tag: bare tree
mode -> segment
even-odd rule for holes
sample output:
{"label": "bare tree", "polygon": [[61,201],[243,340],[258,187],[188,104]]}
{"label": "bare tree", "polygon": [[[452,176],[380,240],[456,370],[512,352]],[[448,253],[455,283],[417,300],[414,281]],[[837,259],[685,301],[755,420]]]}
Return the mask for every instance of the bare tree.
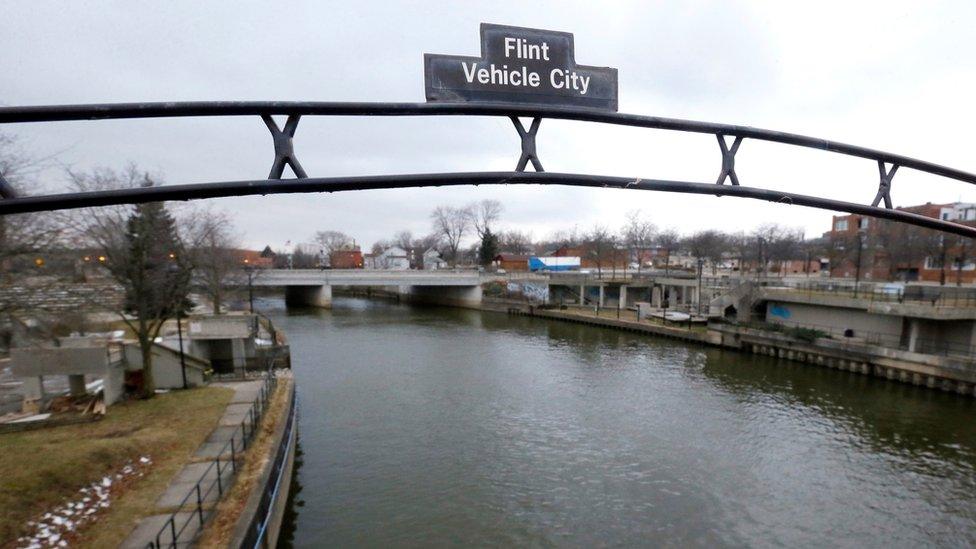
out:
{"label": "bare tree", "polygon": [[656,229],[653,223],[643,218],[640,210],[633,210],[627,214],[627,222],[623,230],[624,241],[632,253],[636,257],[637,267],[637,274],[640,275],[645,253],[653,246]]}
{"label": "bare tree", "polygon": [[523,255],[531,253],[533,245],[531,233],[515,230],[503,231],[500,237],[500,248],[502,252],[514,254]]}
{"label": "bare tree", "polygon": [[698,260],[702,262],[706,260],[712,263],[713,274],[717,263],[721,262],[722,254],[726,246],[724,236],[719,231],[711,230],[704,230],[695,233],[684,240],[684,247]]}
{"label": "bare tree", "polygon": [[[151,397],[154,393],[152,362],[152,347],[165,321],[189,307],[188,296],[192,267],[184,240],[177,230],[175,222],[163,203],[148,203],[134,206],[91,208],[76,211],[70,218],[76,239],[99,250],[109,275],[125,290],[125,303],[121,310],[116,311],[136,336],[141,354],[143,370],[143,397]],[[88,173],[68,172],[74,186],[78,190],[101,190],[139,186],[152,186],[157,183],[154,177],[131,166],[123,172],[101,169]]]}
{"label": "bare tree", "polygon": [[[9,282],[9,278],[15,271],[13,263],[15,259],[30,256],[55,244],[62,235],[62,226],[54,214],[44,213],[34,213],[4,216],[0,217],[0,283]],[[28,179],[32,174],[32,169],[38,166],[40,162],[32,158],[19,147],[15,138],[6,134],[0,134],[0,180],[6,192],[14,192],[22,196],[29,187]],[[0,302],[0,310],[16,308],[17,304],[10,300]]]}
{"label": "bare tree", "polygon": [[193,266],[202,285],[204,294],[210,299],[214,314],[221,314],[226,286],[242,279],[244,265],[237,251],[238,243],[232,221],[225,212],[210,210],[196,210],[188,215],[184,215],[181,220],[187,240],[187,246]]}
{"label": "bare tree", "polygon": [[769,262],[781,264],[785,261],[803,256],[800,245],[803,241],[803,232],[799,229],[786,227],[776,224],[764,224],[757,228],[755,232],[757,244],[761,249],[760,267],[764,273]]}
{"label": "bare tree", "polygon": [[665,250],[665,276],[669,276],[670,258],[672,251],[676,250],[680,242],[680,236],[675,229],[666,229],[657,234],[656,239],[655,238],[657,245]]}
{"label": "bare tree", "polygon": [[313,237],[313,242],[319,245],[326,260],[330,262],[333,252],[347,248],[354,245],[354,239],[348,235],[340,231],[330,230],[317,231]]}
{"label": "bare tree", "polygon": [[470,217],[471,223],[479,239],[484,239],[486,234],[492,231],[492,226],[500,217],[503,210],[502,204],[498,200],[486,199],[479,202],[472,203],[465,209]]}
{"label": "bare tree", "polygon": [[431,214],[434,232],[442,237],[447,246],[452,266],[456,266],[461,242],[471,225],[471,212],[466,208],[458,208],[447,206],[438,206]]}
{"label": "bare tree", "polygon": [[616,239],[613,234],[605,226],[599,225],[594,225],[586,235],[587,254],[596,263],[598,271],[598,276],[602,276],[602,269],[608,260],[613,261],[613,252],[615,251]]}
{"label": "bare tree", "polygon": [[927,253],[934,245],[933,232],[916,226],[885,220],[877,220],[876,239],[884,255],[889,280],[895,280],[900,272],[924,261]]}

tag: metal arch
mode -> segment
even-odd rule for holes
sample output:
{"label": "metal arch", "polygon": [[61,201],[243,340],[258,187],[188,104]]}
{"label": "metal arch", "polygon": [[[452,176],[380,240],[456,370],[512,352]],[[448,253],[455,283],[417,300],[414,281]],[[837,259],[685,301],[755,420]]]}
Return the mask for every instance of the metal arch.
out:
{"label": "metal arch", "polygon": [[340,192],[362,190],[471,185],[510,184],[551,184],[584,187],[611,188],[739,197],[867,215],[902,222],[976,239],[976,228],[924,216],[900,210],[888,209],[792,193],[741,186],[731,186],[692,182],[544,172],[470,172],[466,173],[416,174],[296,179],[288,180],[258,180],[164,186],[54,195],[31,196],[0,201],[0,215],[100,206],[173,200],[187,200],[239,196],[319,192]]}
{"label": "metal arch", "polygon": [[808,136],[742,126],[629,114],[591,109],[504,103],[388,103],[366,102],[257,102],[166,102],[10,107],[0,107],[0,124],[39,122],[140,118],[264,115],[377,116],[512,116],[549,118],[749,138],[823,150],[846,155],[870,159],[966,182],[976,184],[976,174],[901,155]]}
{"label": "metal arch", "polygon": [[[14,198],[0,182],[0,214],[163,200],[183,200],[222,196],[448,185],[510,183],[557,184],[602,187],[619,186],[649,190],[735,196],[796,204],[890,219],[976,238],[976,229],[891,209],[890,182],[900,166],[976,185],[976,174],[900,155],[801,135],[740,126],[626,114],[585,108],[501,103],[350,103],[328,102],[171,102],[18,107],[0,107],[0,124],[103,119],[260,115],[274,137],[275,161],[267,181],[244,181],[143,189],[129,189],[107,193],[82,193]],[[299,118],[304,115],[345,116],[507,116],[513,121],[521,139],[522,151],[516,172],[457,174],[433,174],[338,178],[308,178],[295,157],[292,140]],[[633,180],[593,175],[528,173],[523,171],[530,160],[537,172],[543,171],[535,149],[535,138],[542,118],[573,120],[716,135],[722,152],[722,169],[715,184],[652,180]],[[787,144],[875,160],[881,176],[877,195],[870,206],[805,195],[740,186],[734,167],[735,154],[744,138]],[[285,164],[290,165],[298,178],[297,184],[279,182]],[[285,130],[279,130],[271,115],[288,115]],[[521,116],[534,118],[527,132],[519,120]],[[726,136],[735,137],[731,147],[727,146]],[[726,177],[731,180],[731,187],[723,186]],[[883,199],[886,209],[877,207]]]}
{"label": "metal arch", "polygon": [[4,177],[3,173],[0,173],[0,199],[13,199],[17,197],[17,193]]}

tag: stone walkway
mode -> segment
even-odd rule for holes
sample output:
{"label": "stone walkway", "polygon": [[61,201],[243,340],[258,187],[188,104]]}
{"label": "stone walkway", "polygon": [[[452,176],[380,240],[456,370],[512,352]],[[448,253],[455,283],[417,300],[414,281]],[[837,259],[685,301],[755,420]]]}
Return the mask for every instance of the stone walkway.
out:
{"label": "stone walkway", "polygon": [[[211,386],[232,388],[235,392],[217,426],[200,446],[191,459],[171,480],[166,490],[156,502],[155,507],[160,513],[142,519],[120,547],[128,549],[145,548],[156,541],[156,536],[167,523],[167,519],[202,477],[205,481],[201,487],[205,490],[217,477],[217,467],[211,467],[214,459],[232,437],[240,438],[241,423],[260,391],[262,380],[240,382],[214,382]],[[199,525],[206,521],[210,513],[209,509],[219,496],[215,485],[209,494],[201,494],[205,507],[202,516],[194,511],[196,499],[195,495],[190,496],[189,505],[176,515],[175,524],[177,547],[188,547],[198,531]],[[233,474],[229,449],[219,457],[221,462],[220,481],[225,488],[229,486]],[[162,546],[170,547],[174,537],[169,526],[159,539]]]}

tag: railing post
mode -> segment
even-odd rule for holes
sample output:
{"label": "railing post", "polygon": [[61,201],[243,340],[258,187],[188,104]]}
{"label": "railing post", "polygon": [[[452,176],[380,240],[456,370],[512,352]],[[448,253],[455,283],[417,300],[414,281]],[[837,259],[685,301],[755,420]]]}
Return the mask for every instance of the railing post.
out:
{"label": "railing post", "polygon": [[195,486],[196,492],[197,508],[198,516],[200,527],[202,527],[204,522],[203,518],[202,509],[202,500],[199,481]]}
{"label": "railing post", "polygon": [[233,435],[230,441],[232,457],[232,467],[234,472],[236,473],[237,472],[236,467],[236,458],[235,441]]}
{"label": "railing post", "polygon": [[220,466],[220,462],[219,457],[216,461],[217,481],[218,489],[218,493],[221,497],[223,492],[222,489],[222,478],[221,480],[222,475]]}
{"label": "railing post", "polygon": [[175,518],[171,517],[169,520],[171,528],[171,546],[175,548],[177,545],[176,533],[175,524]]}

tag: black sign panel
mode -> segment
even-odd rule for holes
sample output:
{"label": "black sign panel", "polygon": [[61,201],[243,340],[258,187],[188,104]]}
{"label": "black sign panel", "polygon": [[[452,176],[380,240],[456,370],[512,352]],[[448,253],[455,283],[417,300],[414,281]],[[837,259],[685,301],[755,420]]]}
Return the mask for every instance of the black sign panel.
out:
{"label": "black sign panel", "polygon": [[573,37],[571,33],[481,23],[480,29],[481,39],[481,57],[424,54],[426,101],[467,102],[510,102],[585,107],[617,111],[617,70],[613,68],[577,65],[575,61]]}

